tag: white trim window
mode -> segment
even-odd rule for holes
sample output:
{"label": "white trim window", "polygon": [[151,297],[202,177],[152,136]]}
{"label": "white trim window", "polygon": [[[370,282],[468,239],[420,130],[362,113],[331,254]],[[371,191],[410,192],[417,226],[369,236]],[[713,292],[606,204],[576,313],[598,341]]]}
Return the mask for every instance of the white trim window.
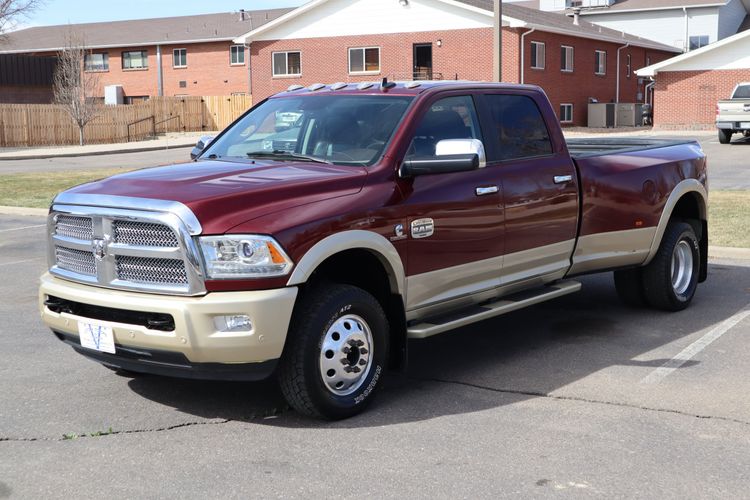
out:
{"label": "white trim window", "polygon": [[286,51],[284,52],[273,52],[272,55],[273,76],[277,77],[301,76],[301,51]]}
{"label": "white trim window", "polygon": [[530,67],[533,69],[545,69],[545,43],[543,42],[531,41],[530,60]]}
{"label": "white trim window", "polygon": [[244,45],[230,45],[230,65],[237,66],[245,64],[245,49]]}
{"label": "white trim window", "polygon": [[561,45],[561,71],[566,72],[573,72],[574,68],[574,48],[570,46]]}
{"label": "white trim window", "polygon": [[626,76],[629,80],[631,78],[632,70],[632,58],[631,54],[627,54],[626,59]]}
{"label": "white trim window", "polygon": [[144,50],[145,51],[126,51],[122,53],[122,69],[126,70],[143,69],[148,68],[148,52]]}
{"label": "white trim window", "polygon": [[173,68],[187,68],[187,48],[179,48],[177,49],[173,49]]}
{"label": "white trim window", "polygon": [[573,123],[573,104],[569,103],[560,104],[560,123]]}
{"label": "white trim window", "polygon": [[700,48],[709,44],[709,39],[708,35],[699,35],[695,36],[689,36],[689,46],[688,50],[694,50]]}
{"label": "white trim window", "polygon": [[606,58],[607,54],[606,51],[599,50],[595,50],[595,75],[606,75]]}
{"label": "white trim window", "polygon": [[108,52],[102,53],[89,53],[84,55],[84,68],[86,72],[100,72],[109,71],[109,67]]}
{"label": "white trim window", "polygon": [[380,72],[380,47],[356,47],[348,49],[348,56],[349,74],[376,74]]}

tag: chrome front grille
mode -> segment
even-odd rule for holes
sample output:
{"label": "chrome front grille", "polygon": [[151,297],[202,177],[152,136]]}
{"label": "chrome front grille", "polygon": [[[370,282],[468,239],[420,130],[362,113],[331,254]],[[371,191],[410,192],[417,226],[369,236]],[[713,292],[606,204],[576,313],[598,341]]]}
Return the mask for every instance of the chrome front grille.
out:
{"label": "chrome front grille", "polygon": [[93,239],[93,234],[92,219],[89,217],[78,217],[62,215],[59,215],[55,227],[55,234],[66,237],[82,240],[89,240]]}
{"label": "chrome front grille", "polygon": [[168,227],[161,224],[139,222],[119,220],[115,220],[112,225],[113,229],[113,242],[137,246],[172,247],[180,246],[174,232]]}
{"label": "chrome front grille", "polygon": [[175,213],[139,210],[60,205],[56,204],[51,209],[49,221],[50,248],[49,255],[51,273],[70,280],[111,288],[160,293],[195,295],[205,292],[198,252],[191,235],[194,228],[188,229],[182,219]]}
{"label": "chrome front grille", "polygon": [[116,256],[116,271],[119,279],[137,283],[166,284],[187,284],[188,280],[183,261],[174,259],[144,258],[140,257],[120,256]]}
{"label": "chrome front grille", "polygon": [[96,266],[94,253],[91,251],[83,251],[59,246],[55,246],[55,254],[57,265],[61,268],[76,273],[88,276],[96,276]]}

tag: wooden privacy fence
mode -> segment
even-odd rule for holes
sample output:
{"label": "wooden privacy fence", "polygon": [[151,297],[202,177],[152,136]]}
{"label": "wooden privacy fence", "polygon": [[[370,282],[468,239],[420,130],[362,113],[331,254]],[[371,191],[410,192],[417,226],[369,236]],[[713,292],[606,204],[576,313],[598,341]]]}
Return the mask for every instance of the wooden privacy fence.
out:
{"label": "wooden privacy fence", "polygon": [[[219,130],[224,128],[252,106],[251,96],[215,96],[197,97],[153,97],[145,102],[131,105],[101,106],[97,117],[86,125],[84,132],[85,142],[89,144],[125,142],[145,139],[155,135],[170,132],[189,132],[207,130]],[[78,128],[63,107],[56,105],[0,104],[0,147],[20,147],[79,144]]]}

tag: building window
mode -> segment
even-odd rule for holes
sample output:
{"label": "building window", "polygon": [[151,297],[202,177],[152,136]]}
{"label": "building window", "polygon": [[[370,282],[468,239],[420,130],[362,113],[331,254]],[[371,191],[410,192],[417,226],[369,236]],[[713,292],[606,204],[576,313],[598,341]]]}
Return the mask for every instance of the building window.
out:
{"label": "building window", "polygon": [[187,67],[187,49],[183,48],[179,49],[173,49],[173,68],[183,68]]}
{"label": "building window", "polygon": [[709,44],[709,37],[705,35],[699,36],[689,36],[689,50],[694,50],[700,48]]}
{"label": "building window", "polygon": [[573,47],[567,46],[561,46],[561,71],[566,72],[572,72],[574,67],[574,51]]}
{"label": "building window", "polygon": [[301,53],[297,51],[293,52],[277,52],[273,53],[273,76],[297,76],[301,75]]}
{"label": "building window", "polygon": [[144,69],[148,67],[148,55],[147,51],[131,51],[127,52],[122,52],[122,68],[127,70],[128,69]]}
{"label": "building window", "polygon": [[84,59],[84,65],[85,71],[93,72],[98,71],[108,71],[109,69],[108,53],[95,53],[90,54],[85,54]]}
{"label": "building window", "polygon": [[367,47],[363,48],[349,48],[349,73],[378,73],[380,70],[380,48],[376,47]]}
{"label": "building window", "polygon": [[531,63],[530,65],[532,69],[545,69],[545,44],[542,42],[538,42],[532,41],[531,44],[531,52],[530,50]]}
{"label": "building window", "polygon": [[573,120],[573,104],[560,104],[560,119],[561,123],[571,123]]}
{"label": "building window", "polygon": [[632,68],[632,56],[629,54],[627,54],[626,59],[626,76],[627,78],[631,78]]}
{"label": "building window", "polygon": [[243,45],[232,45],[230,48],[230,65],[245,65],[245,53]]}
{"label": "building window", "polygon": [[595,75],[606,75],[606,55],[607,55],[605,51],[595,50]]}
{"label": "building window", "polygon": [[651,64],[651,58],[652,57],[648,56],[646,58],[646,66],[650,66]]}

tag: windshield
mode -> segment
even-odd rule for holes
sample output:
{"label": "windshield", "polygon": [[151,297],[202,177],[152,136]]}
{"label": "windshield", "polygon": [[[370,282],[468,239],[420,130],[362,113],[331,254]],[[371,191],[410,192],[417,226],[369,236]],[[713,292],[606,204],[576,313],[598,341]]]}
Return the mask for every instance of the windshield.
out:
{"label": "windshield", "polygon": [[200,158],[251,158],[269,158],[284,161],[299,159],[314,161],[323,161],[339,165],[368,166],[378,161],[386,145],[413,98],[409,96],[367,95],[328,95],[271,98],[247,115],[207,148]]}

